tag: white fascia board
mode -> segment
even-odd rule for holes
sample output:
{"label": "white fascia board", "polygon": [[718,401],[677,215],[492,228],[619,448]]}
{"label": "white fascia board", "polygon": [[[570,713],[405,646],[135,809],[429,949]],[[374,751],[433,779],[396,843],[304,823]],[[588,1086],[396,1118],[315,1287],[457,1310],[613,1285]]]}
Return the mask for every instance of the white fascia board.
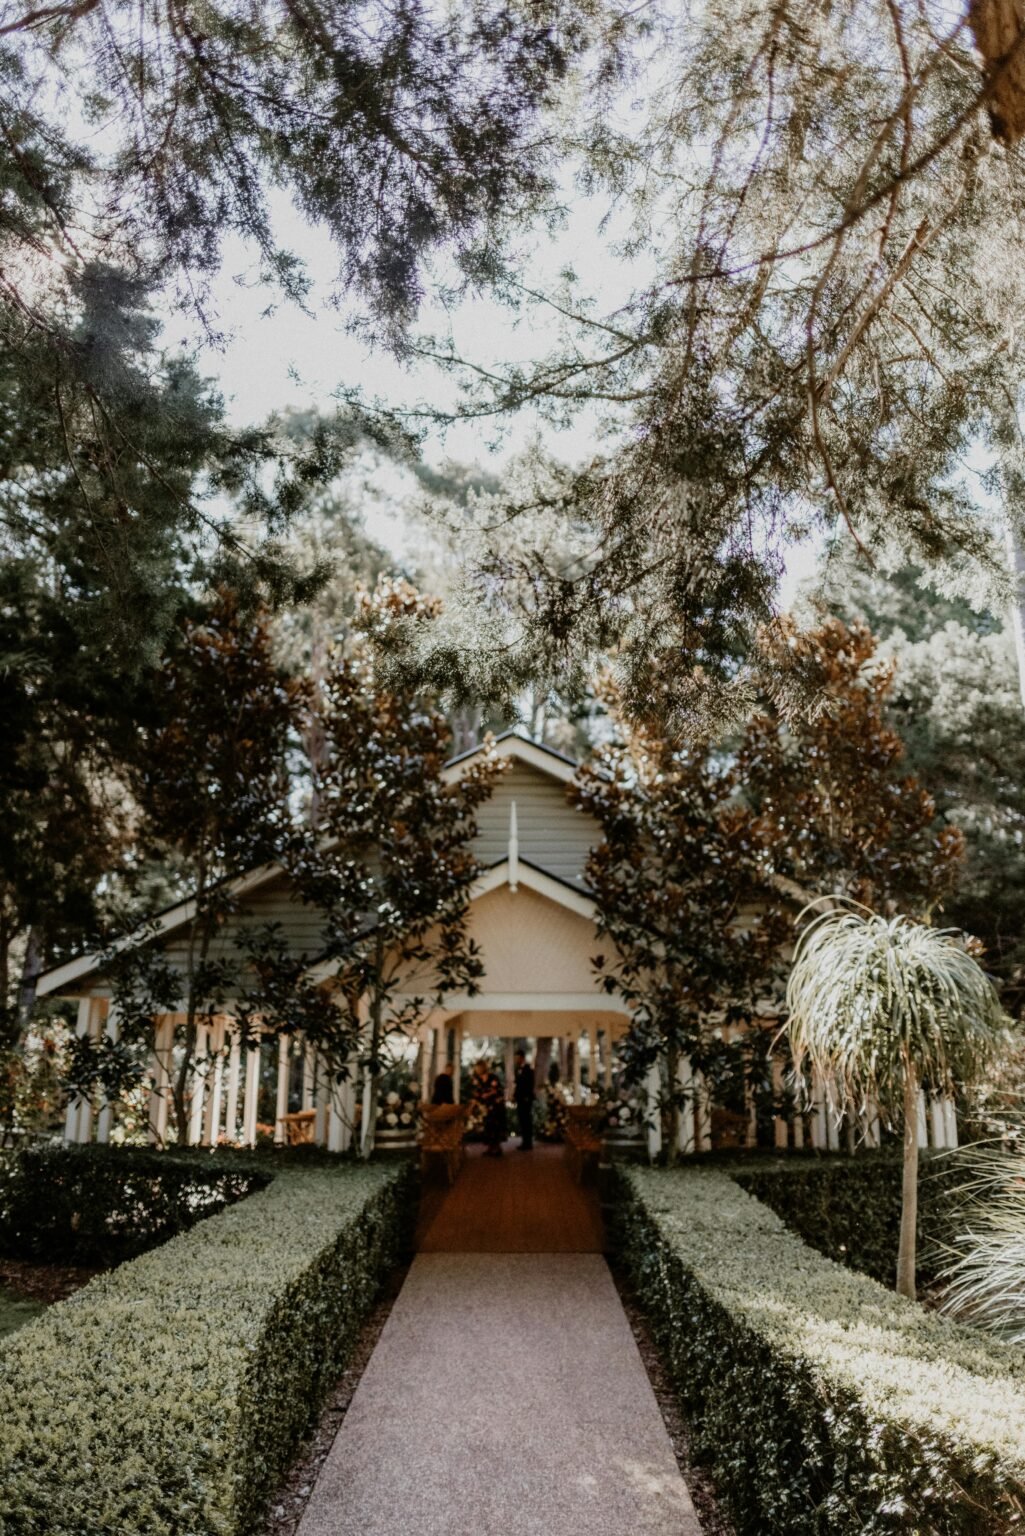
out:
{"label": "white fascia board", "polygon": [[[564,783],[572,781],[577,773],[575,764],[539,746],[528,738],[515,733],[502,737],[494,742],[492,750],[495,756],[521,761]],[[454,760],[443,769],[443,777],[447,783],[458,781],[466,767],[485,751],[483,743],[479,748]]]}
{"label": "white fascia board", "polygon": [[[37,983],[36,996],[60,996],[63,989],[100,970],[106,958],[123,951],[139,941],[149,924],[130,932],[114,942],[106,953],[79,957],[43,974]],[[154,921],[155,931],[151,938],[160,938],[193,919],[196,912],[196,899],[191,897],[159,915]],[[282,866],[272,863],[263,866],[233,881],[230,888],[233,896],[243,895],[282,872]]]}
{"label": "white fascia board", "polygon": [[[594,901],[583,892],[578,891],[520,859],[517,864],[517,882],[520,887],[525,887],[594,923],[597,918],[597,910]],[[470,895],[471,902],[509,884],[509,860],[503,860],[490,868],[473,883]]]}
{"label": "white fascia board", "polygon": [[[486,989],[473,996],[455,993],[446,995],[440,1013],[450,1018],[462,1013],[511,1011],[519,1013],[542,1012],[570,1012],[597,1015],[611,1014],[629,1019],[631,1015],[625,1005],[614,997],[598,991],[587,993],[490,993]],[[394,1000],[398,1006],[407,1000],[398,994]]]}

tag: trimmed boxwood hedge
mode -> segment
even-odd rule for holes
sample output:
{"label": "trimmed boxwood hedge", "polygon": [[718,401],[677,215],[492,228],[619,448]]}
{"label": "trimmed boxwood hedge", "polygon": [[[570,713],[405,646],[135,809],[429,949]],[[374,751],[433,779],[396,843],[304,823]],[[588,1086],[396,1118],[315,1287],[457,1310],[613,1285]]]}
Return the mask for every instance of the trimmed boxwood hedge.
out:
{"label": "trimmed boxwood hedge", "polygon": [[618,1252],[646,1309],[678,1392],[691,1417],[695,1452],[712,1467],[720,1491],[744,1536],[854,1536],[861,1533],[906,1532],[921,1536],[1001,1536],[1025,1526],[1025,1355],[948,1322],[813,1251],[724,1172],[618,1170],[612,1220]]}
{"label": "trimmed boxwood hedge", "polygon": [[416,1172],[406,1163],[397,1167],[283,1167],[265,1188],[89,1285],[0,1347],[0,1530],[3,1536],[251,1536],[259,1512],[344,1364],[379,1286],[408,1240]]}
{"label": "trimmed boxwood hedge", "polygon": [[[780,1215],[787,1226],[822,1254],[891,1286],[894,1281],[900,1224],[902,1164],[899,1156],[884,1151],[855,1156],[796,1156],[741,1164],[738,1159],[729,1169],[736,1182]],[[945,1262],[944,1250],[958,1231],[959,1190],[966,1175],[954,1156],[924,1153],[920,1165],[918,1216],[918,1283],[929,1284]]]}
{"label": "trimmed boxwood hedge", "polygon": [[267,1184],[271,1176],[266,1161],[247,1154],[184,1150],[167,1152],[136,1148],[46,1146],[28,1147],[0,1171],[0,1253],[7,1257],[59,1264],[110,1267],[154,1247]]}

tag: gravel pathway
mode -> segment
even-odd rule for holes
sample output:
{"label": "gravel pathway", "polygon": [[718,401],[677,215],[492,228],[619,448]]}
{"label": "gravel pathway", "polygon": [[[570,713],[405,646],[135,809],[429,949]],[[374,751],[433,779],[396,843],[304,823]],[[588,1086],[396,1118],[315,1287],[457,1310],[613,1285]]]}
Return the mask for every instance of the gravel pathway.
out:
{"label": "gravel pathway", "polygon": [[629,1324],[605,1260],[596,1253],[433,1253],[416,1257],[317,1481],[298,1536],[577,1536],[700,1536],[699,1524]]}

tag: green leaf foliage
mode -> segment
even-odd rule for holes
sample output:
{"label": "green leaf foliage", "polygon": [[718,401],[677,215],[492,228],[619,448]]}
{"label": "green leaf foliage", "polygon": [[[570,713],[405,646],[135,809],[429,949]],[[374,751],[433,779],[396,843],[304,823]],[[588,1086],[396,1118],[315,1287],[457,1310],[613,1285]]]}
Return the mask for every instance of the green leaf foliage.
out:
{"label": "green leaf foliage", "polygon": [[648,1312],[692,1426],[694,1452],[709,1463],[741,1536],[860,1536],[900,1532],[925,1536],[1006,1536],[1025,1516],[1025,1356],[938,1317],[812,1251],[772,1213],[719,1170],[666,1172],[630,1169],[617,1174],[617,1234],[619,1251]]}
{"label": "green leaf foliage", "polygon": [[5,1429],[0,1454],[0,1528],[10,1536],[252,1536],[260,1510],[332,1383],[338,1378],[382,1278],[403,1248],[412,1187],[411,1168],[283,1167],[267,1188],[100,1279],[25,1328],[0,1351],[0,1414]]}

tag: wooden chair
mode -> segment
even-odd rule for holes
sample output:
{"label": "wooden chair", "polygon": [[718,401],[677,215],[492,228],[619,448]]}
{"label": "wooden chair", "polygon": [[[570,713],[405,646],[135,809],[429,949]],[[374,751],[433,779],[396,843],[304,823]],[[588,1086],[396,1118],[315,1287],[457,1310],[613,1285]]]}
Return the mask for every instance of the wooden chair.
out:
{"label": "wooden chair", "polygon": [[581,1183],[588,1168],[597,1163],[603,1151],[603,1143],[599,1127],[603,1112],[600,1106],[578,1105],[567,1105],[564,1138],[567,1160],[577,1182]]}
{"label": "wooden chair", "polygon": [[284,1128],[287,1145],[292,1146],[306,1144],[312,1144],[314,1140],[316,1113],[313,1109],[283,1115],[280,1122]]}
{"label": "wooden chair", "polygon": [[426,1102],[421,1105],[421,1128],[420,1137],[421,1171],[426,1173],[430,1157],[439,1157],[443,1159],[448,1183],[452,1185],[462,1165],[464,1155],[463,1138],[470,1109],[464,1105],[432,1105]]}

